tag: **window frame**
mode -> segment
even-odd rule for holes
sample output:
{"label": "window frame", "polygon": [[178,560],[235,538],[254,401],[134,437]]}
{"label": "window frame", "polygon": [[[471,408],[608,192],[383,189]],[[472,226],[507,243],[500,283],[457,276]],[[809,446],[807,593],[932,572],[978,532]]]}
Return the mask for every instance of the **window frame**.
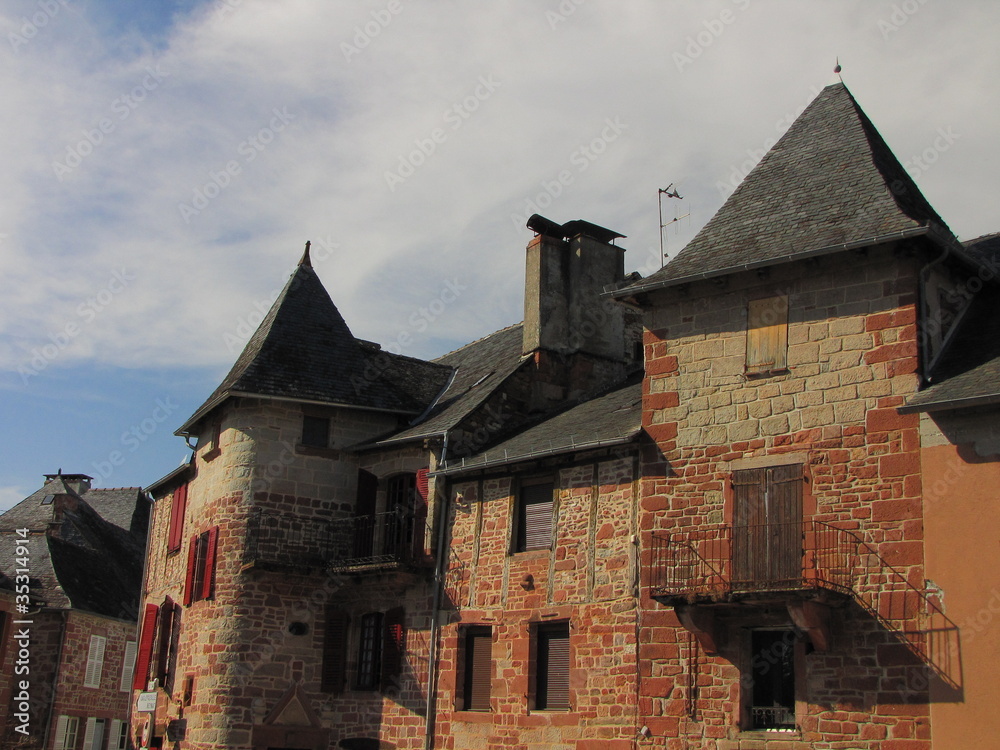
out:
{"label": "window frame", "polygon": [[207,530],[191,537],[189,544],[188,562],[184,590],[184,605],[188,606],[195,602],[214,598],[214,588],[219,526],[213,526]]}
{"label": "window frame", "polygon": [[[547,476],[526,480],[518,484],[515,496],[510,550],[512,554],[536,551],[551,550],[555,539],[556,495],[556,483],[553,477]],[[541,516],[547,518],[549,522],[547,526],[538,520]]]}
{"label": "window frame", "polygon": [[[322,450],[330,448],[331,418],[327,415],[304,412],[302,416],[302,427],[299,444],[303,447]],[[324,436],[322,440],[315,439],[320,435]]]}
{"label": "window frame", "polygon": [[[536,711],[572,711],[572,692],[570,688],[570,674],[572,670],[572,653],[569,621],[565,621],[537,623],[534,627],[534,659],[532,701],[532,709]],[[559,644],[553,654],[553,643]],[[565,663],[565,672],[561,672]]]}
{"label": "window frame", "polygon": [[[747,632],[744,642],[743,678],[740,682],[740,731],[756,732],[771,731],[790,733],[797,731],[799,693],[801,686],[800,664],[803,652],[801,644],[792,628],[754,628]],[[785,644],[784,652],[778,655],[787,666],[788,672],[786,679],[791,682],[781,688],[787,693],[781,706],[790,718],[789,722],[780,723],[755,720],[755,700],[762,694],[766,681],[761,678],[771,672],[770,665],[779,663],[765,657],[767,663],[759,675],[757,671],[760,665],[758,657],[767,647],[763,645],[757,647],[758,637],[760,642],[772,640],[772,646],[780,642]],[[771,634],[772,638],[766,638],[763,634]],[[780,638],[774,638],[772,634],[780,634]]]}
{"label": "window frame", "polygon": [[381,680],[381,668],[382,648],[384,639],[383,630],[383,612],[369,612],[359,618],[359,634],[356,671],[354,684],[357,691],[375,691],[379,689]]}
{"label": "window frame", "polygon": [[746,336],[745,373],[749,376],[762,376],[787,371],[789,300],[788,295],[776,295],[748,300],[747,305],[747,332]]}

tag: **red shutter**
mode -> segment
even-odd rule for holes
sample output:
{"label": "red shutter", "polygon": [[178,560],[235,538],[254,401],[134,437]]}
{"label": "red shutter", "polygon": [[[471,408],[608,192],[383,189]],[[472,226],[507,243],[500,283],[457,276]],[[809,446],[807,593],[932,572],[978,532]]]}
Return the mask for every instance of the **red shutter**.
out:
{"label": "red shutter", "polygon": [[429,469],[423,468],[416,471],[416,487],[420,499],[426,504],[428,500],[429,488]]}
{"label": "red shutter", "polygon": [[196,535],[191,537],[189,545],[189,551],[184,592],[184,605],[187,606],[191,604],[194,599],[194,578],[197,561],[198,538],[200,538]]}
{"label": "red shutter", "polygon": [[340,693],[344,689],[346,670],[348,617],[346,613],[332,605],[328,605],[326,612],[323,648],[323,659],[321,675],[321,691],[331,693]]}
{"label": "red shutter", "polygon": [[215,570],[217,541],[219,528],[217,525],[208,530],[207,543],[205,553],[205,561],[203,577],[201,583],[201,594],[200,599],[207,599],[212,597],[213,593],[214,574]]}
{"label": "red shutter", "polygon": [[156,633],[156,626],[159,607],[154,604],[146,604],[142,624],[139,648],[134,671],[132,688],[136,690],[145,690],[147,686],[154,638]]}
{"label": "red shutter", "polygon": [[181,548],[182,542],[183,526],[186,504],[188,485],[184,484],[175,490],[172,498],[171,513],[168,537],[168,551],[172,552],[177,551]]}
{"label": "red shutter", "polygon": [[387,611],[384,618],[383,643],[381,673],[381,687],[382,693],[391,688],[399,689],[403,658],[405,651],[405,612],[403,607],[396,607]]}
{"label": "red shutter", "polygon": [[429,471],[426,467],[416,472],[416,488],[417,492],[416,503],[414,510],[414,523],[412,543],[412,552],[414,560],[421,560],[424,556],[426,545],[425,539],[428,510],[429,486]]}

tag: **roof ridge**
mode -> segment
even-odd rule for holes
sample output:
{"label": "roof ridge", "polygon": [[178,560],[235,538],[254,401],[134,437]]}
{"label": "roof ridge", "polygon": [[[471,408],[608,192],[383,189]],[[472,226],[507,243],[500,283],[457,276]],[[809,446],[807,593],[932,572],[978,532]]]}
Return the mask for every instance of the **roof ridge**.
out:
{"label": "roof ridge", "polygon": [[441,359],[455,354],[484,341],[494,336],[524,325],[522,320],[520,322],[498,329],[475,340],[471,341],[430,361],[437,364]]}

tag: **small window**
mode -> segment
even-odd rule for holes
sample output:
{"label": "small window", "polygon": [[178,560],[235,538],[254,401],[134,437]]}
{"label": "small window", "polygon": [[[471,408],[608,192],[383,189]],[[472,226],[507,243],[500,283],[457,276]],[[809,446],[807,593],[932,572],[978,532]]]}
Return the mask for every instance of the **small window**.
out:
{"label": "small window", "polygon": [[748,325],[746,351],[746,374],[765,374],[787,369],[788,307],[787,295],[749,301],[748,309]]}
{"label": "small window", "polygon": [[382,613],[375,612],[366,614],[361,617],[356,686],[358,690],[376,690],[379,686],[379,680],[381,672],[382,628]]}
{"label": "small window", "polygon": [[747,728],[757,730],[795,730],[795,677],[794,662],[795,640],[794,632],[789,630],[755,630],[750,633],[751,650],[748,669],[750,678],[744,695],[745,717]]}
{"label": "small window", "polygon": [[43,498],[41,505],[48,505],[53,503],[55,495],[51,494],[46,494]]}
{"label": "small window", "polygon": [[554,484],[550,480],[546,482],[527,484],[520,488],[516,506],[515,531],[513,548],[515,552],[543,549],[550,549],[552,534]]}
{"label": "small window", "polygon": [[492,655],[492,629],[488,626],[472,626],[465,629],[463,649],[464,663],[462,678],[462,693],[463,702],[461,708],[468,711],[487,711],[491,709],[490,697],[493,666]]}
{"label": "small window", "polygon": [[570,665],[569,624],[565,622],[540,624],[536,628],[535,710],[569,710],[569,673]]}
{"label": "small window", "polygon": [[189,605],[193,602],[211,598],[214,594],[214,580],[218,527],[212,527],[211,529],[191,538],[189,545],[188,566],[186,575],[184,604]]}
{"label": "small window", "polygon": [[99,688],[103,671],[103,666],[106,643],[106,638],[102,636],[92,635],[90,641],[84,681],[83,687],[94,688]]}
{"label": "small window", "polygon": [[56,750],[75,750],[77,744],[77,740],[79,721],[78,717],[64,715],[60,715],[57,720],[53,748]]}
{"label": "small window", "polygon": [[307,414],[303,416],[302,445],[317,448],[327,448],[329,445],[330,417],[320,417]]}
{"label": "small window", "polygon": [[219,455],[221,451],[221,438],[222,428],[221,417],[215,419],[209,424],[202,456],[203,460],[210,461]]}

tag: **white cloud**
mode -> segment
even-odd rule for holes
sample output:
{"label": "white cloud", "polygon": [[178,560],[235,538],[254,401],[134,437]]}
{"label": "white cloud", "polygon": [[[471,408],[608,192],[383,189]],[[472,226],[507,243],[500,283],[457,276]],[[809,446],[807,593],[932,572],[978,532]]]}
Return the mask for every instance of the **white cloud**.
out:
{"label": "white cloud", "polygon": [[[938,128],[952,126],[962,137],[917,181],[956,233],[969,237],[999,228],[989,197],[998,156],[993,127],[999,104],[992,78],[999,59],[993,38],[1000,11],[993,3],[925,4],[888,34],[893,2],[832,4],[719,2],[690,6],[659,3],[406,3],[384,24],[387,2],[352,6],[315,0],[245,0],[223,17],[213,3],[179,21],[163,44],[122,55],[70,5],[27,45],[4,51],[0,77],[11,118],[0,151],[9,178],[0,216],[0,269],[6,284],[0,315],[0,366],[15,370],[44,346],[60,349],[51,364],[89,362],[129,367],[185,364],[224,368],[236,357],[224,338],[285,280],[307,239],[331,238],[339,248],[315,265],[355,333],[387,343],[411,328],[410,317],[451,278],[469,288],[408,353],[430,356],[441,341],[461,342],[520,319],[522,252],[530,233],[510,220],[564,171],[573,179],[543,212],[560,221],[581,217],[626,233],[630,267],[646,265],[657,247],[656,189],[675,181],[686,198],[678,209],[691,214],[668,244],[673,252],[721,205],[718,182],[778,132],[776,121],[803,108],[840,56],[846,83],[900,158],[924,149]],[[578,149],[599,137],[609,117],[628,126],[594,161],[573,159]],[[60,182],[53,171],[104,119],[110,129]],[[17,3],[0,21],[4,39],[36,3]],[[385,172],[398,171],[401,157],[419,165],[390,191]],[[112,274],[123,269],[135,278],[109,295]],[[701,51],[681,67],[674,53],[690,55],[692,41]],[[430,138],[434,153],[409,158]],[[577,8],[554,25],[548,13]]]}

